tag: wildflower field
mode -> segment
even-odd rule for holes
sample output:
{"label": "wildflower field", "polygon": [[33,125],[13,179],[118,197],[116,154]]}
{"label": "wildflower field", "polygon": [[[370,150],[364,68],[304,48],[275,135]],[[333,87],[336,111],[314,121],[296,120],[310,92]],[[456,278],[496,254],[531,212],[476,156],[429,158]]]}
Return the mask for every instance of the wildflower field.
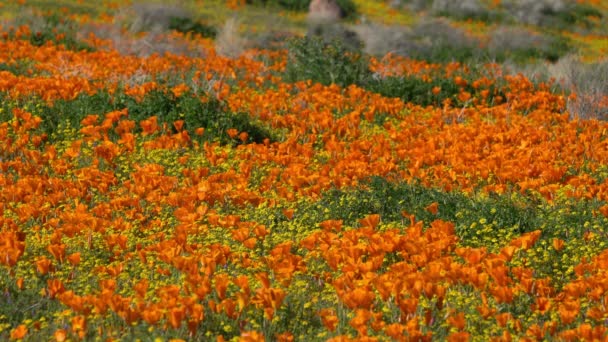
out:
{"label": "wildflower field", "polygon": [[[556,79],[540,79],[513,72],[497,60],[428,60],[395,54],[375,56],[317,37],[301,37],[304,14],[250,1],[197,1],[202,12],[207,4],[223,16],[270,11],[292,23],[294,38],[265,46],[247,46],[234,56],[217,52],[226,31],[215,29],[213,20],[181,22],[163,31],[134,30],[118,24],[124,1],[65,1],[4,1],[0,6],[0,236],[0,340],[47,341],[415,341],[606,340],[608,336],[608,127],[608,93],[575,91]],[[602,1],[576,1],[587,13],[569,24],[589,31],[543,28],[541,32],[561,38],[588,63],[600,63],[608,37],[601,29],[608,6]],[[390,8],[387,1],[354,1],[361,16],[400,19],[409,24],[417,17],[412,10]],[[482,34],[493,24],[457,18],[449,23]],[[551,60],[552,54],[526,50],[518,65]]]}

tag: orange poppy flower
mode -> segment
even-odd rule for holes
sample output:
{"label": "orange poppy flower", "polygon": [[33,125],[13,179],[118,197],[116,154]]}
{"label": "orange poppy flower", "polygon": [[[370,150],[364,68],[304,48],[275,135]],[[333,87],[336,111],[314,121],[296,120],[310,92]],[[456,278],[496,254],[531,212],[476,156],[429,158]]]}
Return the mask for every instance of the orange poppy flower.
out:
{"label": "orange poppy flower", "polygon": [[183,126],[185,122],[184,120],[178,120],[173,122],[173,125],[176,130],[176,131],[181,132],[183,130]]}
{"label": "orange poppy flower", "polygon": [[466,332],[456,332],[449,335],[448,334],[447,341],[450,342],[466,342],[470,341],[470,333]]}
{"label": "orange poppy flower", "polygon": [[231,128],[226,131],[226,132],[229,136],[231,138],[235,138],[238,134],[239,133],[237,129],[233,128]]}
{"label": "orange poppy flower", "polygon": [[28,331],[27,327],[23,324],[20,325],[10,331],[10,338],[14,340],[18,340],[22,339],[27,335]]}
{"label": "orange poppy flower", "polygon": [[269,288],[270,286],[270,280],[267,272],[261,272],[256,274],[256,279],[258,279],[261,283],[264,288]]}
{"label": "orange poppy flower", "polygon": [[47,259],[46,257],[42,257],[42,258],[36,261],[35,263],[37,272],[41,274],[42,275],[46,274],[50,271],[52,270],[52,264],[51,260]]}
{"label": "orange poppy flower", "polygon": [[537,230],[532,232],[526,233],[515,239],[511,242],[511,246],[514,246],[522,248],[526,250],[533,246],[541,235],[541,230]]}
{"label": "orange poppy flower", "polygon": [[323,230],[328,231],[341,231],[343,222],[342,220],[327,220],[320,223],[319,224],[319,225]]}
{"label": "orange poppy flower", "polygon": [[254,229],[254,231],[253,231],[257,238],[258,237],[261,241],[267,234],[268,236],[269,232],[265,225],[257,225]]}
{"label": "orange poppy flower", "polygon": [[246,248],[250,249],[254,249],[257,243],[257,238],[253,237],[251,238],[249,238],[244,241],[243,240],[243,244]]}
{"label": "orange poppy flower", "polygon": [[515,253],[519,248],[514,246],[504,246],[500,251],[500,257],[501,257],[506,261],[510,261]]}
{"label": "orange poppy flower", "polygon": [[65,253],[66,245],[64,244],[52,244],[48,246],[47,247],[47,251],[57,260],[61,263],[63,263],[65,257]]}
{"label": "orange poppy flower", "polygon": [[83,338],[85,334],[86,330],[86,321],[84,316],[78,315],[80,316],[76,316],[71,319],[71,328],[73,332],[77,334],[80,338]]}
{"label": "orange poppy flower", "polygon": [[147,307],[143,310],[141,312],[141,316],[143,320],[147,323],[151,325],[156,325],[161,319],[163,315],[161,310],[154,305]]}
{"label": "orange poppy flower", "polygon": [[534,310],[539,312],[542,314],[546,313],[550,308],[551,308],[552,304],[549,298],[543,297],[537,297],[535,301]]}
{"label": "orange poppy flower", "polygon": [[258,332],[254,331],[246,331],[241,333],[240,337],[238,339],[239,342],[263,342],[266,340],[265,339],[264,335]]}
{"label": "orange poppy flower", "polygon": [[226,293],[229,281],[229,279],[228,275],[224,274],[217,274],[214,278],[216,292],[218,296],[220,299],[224,299],[226,297]]}
{"label": "orange poppy flower", "polygon": [[140,121],[139,123],[141,128],[142,128],[142,133],[144,136],[153,134],[157,132],[160,128],[157,121],[159,119],[155,116],[152,116],[148,118]]}
{"label": "orange poppy flower", "polygon": [[466,322],[465,316],[463,312],[459,312],[458,314],[454,315],[450,315],[447,320],[447,323],[456,328],[457,329],[462,330],[465,328]]}
{"label": "orange poppy flower", "polygon": [[350,325],[358,332],[359,336],[367,336],[367,324],[371,317],[371,314],[369,310],[361,309],[357,309],[355,312],[355,316],[349,321],[349,325]]}
{"label": "orange poppy flower", "polygon": [[292,342],[295,340],[294,335],[288,332],[284,332],[286,333],[277,334],[275,335],[277,342]]}
{"label": "orange poppy flower", "polygon": [[563,302],[560,306],[558,310],[559,315],[561,323],[566,325],[572,323],[576,318],[580,312],[580,303],[578,299],[570,299]]}
{"label": "orange poppy flower", "polygon": [[290,220],[293,218],[294,213],[294,209],[283,209],[282,211],[285,216]]}
{"label": "orange poppy flower", "polygon": [[380,219],[380,215],[376,214],[372,214],[367,216],[362,219],[359,220],[360,226],[375,229],[379,223]]}
{"label": "orange poppy flower", "polygon": [[67,337],[67,333],[66,330],[62,329],[58,329],[54,331],[53,337],[54,337],[56,342],[62,342],[66,341]]}
{"label": "orange poppy flower", "polygon": [[508,321],[512,319],[512,315],[511,314],[507,312],[508,313],[503,313],[495,315],[495,318],[500,327],[505,327]]}
{"label": "orange poppy flower", "polygon": [[184,319],[185,315],[185,311],[183,308],[179,307],[180,308],[172,308],[168,313],[168,321],[171,327],[175,329],[178,329],[181,325],[183,319]]}
{"label": "orange poppy flower", "polygon": [[438,214],[438,210],[439,206],[438,207],[438,202],[434,202],[425,207],[425,211],[426,210],[431,213],[431,214],[436,215]]}
{"label": "orange poppy flower", "polygon": [[58,279],[50,279],[48,280],[47,281],[47,288],[48,294],[50,298],[55,298],[55,296],[65,291],[65,288],[63,283]]}
{"label": "orange poppy flower", "polygon": [[370,309],[373,303],[375,296],[373,292],[368,288],[357,287],[353,290],[348,292],[342,297],[342,301],[344,302],[346,306],[352,309],[359,308]]}
{"label": "orange poppy flower", "polygon": [[73,265],[73,266],[77,266],[80,262],[81,258],[81,253],[79,252],[75,252],[77,253],[70,254],[67,258],[69,263]]}

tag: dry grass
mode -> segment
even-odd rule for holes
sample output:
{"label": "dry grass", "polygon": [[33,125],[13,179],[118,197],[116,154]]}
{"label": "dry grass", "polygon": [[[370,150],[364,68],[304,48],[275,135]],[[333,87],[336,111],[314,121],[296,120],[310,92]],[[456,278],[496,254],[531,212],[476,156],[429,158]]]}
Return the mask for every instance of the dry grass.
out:
{"label": "dry grass", "polygon": [[363,48],[365,43],[357,32],[352,27],[343,25],[339,22],[319,21],[314,21],[309,23],[309,27],[307,35],[308,37],[316,36],[321,37],[326,42],[337,40],[341,41],[344,45],[346,47],[351,50],[359,50]]}
{"label": "dry grass", "polygon": [[421,11],[426,11],[433,15],[437,15],[458,18],[458,19],[479,18],[485,18],[490,16],[491,12],[487,7],[483,1],[477,0],[461,0],[457,1],[453,0],[410,0],[406,1],[403,1],[409,9],[416,12]]}
{"label": "dry grass", "polygon": [[434,0],[432,3],[431,9],[433,13],[437,14],[450,16],[458,18],[479,18],[488,16],[489,12],[488,10],[482,2],[478,0],[462,0],[458,1],[450,0]]}
{"label": "dry grass", "polygon": [[501,63],[502,69],[505,74],[512,75],[516,75],[520,74],[524,76],[528,79],[537,84],[542,82],[546,83],[551,81],[551,77],[548,70],[549,62],[543,61],[537,61],[529,63],[524,64],[516,63],[512,60],[508,60]]}
{"label": "dry grass", "polygon": [[186,6],[178,2],[141,2],[122,8],[116,15],[116,21],[120,23],[132,32],[140,32],[144,31],[151,32],[163,32],[169,29],[172,18],[191,18],[191,13]]}
{"label": "dry grass", "polygon": [[132,55],[144,57],[154,54],[162,55],[167,54],[181,55],[193,57],[204,57],[208,52],[202,46],[194,46],[183,39],[179,39],[167,32],[155,32],[157,31],[145,32],[135,35],[123,31],[120,24],[98,23],[84,24],[79,31],[77,37],[82,40],[86,39],[92,34],[96,37],[110,42],[110,47],[123,55]]}
{"label": "dry grass", "polygon": [[500,3],[515,20],[521,23],[540,26],[545,25],[554,19],[551,18],[557,13],[566,10],[569,2],[562,0],[507,0]]}
{"label": "dry grass", "polygon": [[361,40],[364,46],[364,52],[376,56],[382,56],[388,53],[403,53],[405,48],[403,44],[413,39],[413,31],[407,27],[394,25],[390,26],[372,23],[366,23],[364,24],[354,25],[353,30]]}
{"label": "dry grass", "polygon": [[389,26],[370,23],[362,24],[353,26],[353,29],[358,35],[364,44],[366,52],[373,55],[382,56],[389,52],[401,55],[419,58],[436,58],[438,54],[449,53],[448,50],[467,49],[473,49],[480,43],[474,38],[469,36],[461,29],[451,26],[446,20],[423,18],[412,28],[397,25]]}
{"label": "dry grass", "polygon": [[566,89],[576,96],[569,96],[567,105],[567,109],[572,118],[593,119],[591,118],[606,120],[608,119],[608,59],[589,64],[583,64],[578,56],[569,56],[548,67],[549,74],[553,77]]}
{"label": "dry grass", "polygon": [[220,29],[215,41],[216,52],[221,55],[232,58],[239,57],[244,51],[246,49],[247,41],[241,34],[239,30],[240,24],[239,20],[235,17],[233,17],[228,19]]}
{"label": "dry grass", "polygon": [[506,74],[516,75],[521,74],[537,84],[542,82],[553,85],[555,91],[562,91],[567,97],[566,109],[571,118],[608,120],[608,59],[589,64],[582,63],[580,55],[567,55],[555,63],[544,62],[530,63],[523,65],[510,62],[503,63],[502,67]]}
{"label": "dry grass", "polygon": [[515,51],[528,51],[535,50],[541,52],[547,52],[551,47],[552,40],[548,37],[521,27],[509,26],[500,26],[492,31],[489,35],[489,39],[487,48],[491,57],[496,57],[502,55],[507,55]]}

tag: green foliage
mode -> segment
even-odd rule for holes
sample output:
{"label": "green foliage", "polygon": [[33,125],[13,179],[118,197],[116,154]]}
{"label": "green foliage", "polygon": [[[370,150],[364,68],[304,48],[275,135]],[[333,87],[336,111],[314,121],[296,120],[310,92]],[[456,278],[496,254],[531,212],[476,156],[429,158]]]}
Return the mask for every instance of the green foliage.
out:
{"label": "green foliage", "polygon": [[7,71],[15,75],[28,75],[31,71],[31,64],[34,64],[28,62],[24,60],[18,60],[20,61],[10,62],[4,62],[0,63],[0,71]]}
{"label": "green foliage", "polygon": [[78,29],[78,24],[69,19],[56,13],[54,13],[30,19],[38,21],[29,27],[33,28],[29,39],[32,45],[41,46],[49,42],[58,45],[63,45],[68,49],[78,51],[83,50],[90,51],[94,51],[94,48],[80,41],[76,37],[76,33]]}
{"label": "green foliage", "polygon": [[298,11],[304,11],[308,10],[311,1],[309,0],[276,0],[276,3],[281,7],[289,10]]}
{"label": "green foliage", "polygon": [[565,37],[549,33],[543,35],[516,28],[506,28],[495,31],[491,38],[487,51],[488,55],[495,61],[502,62],[506,60],[510,60],[516,63],[523,64],[532,60],[546,60],[551,62],[555,62],[572,51],[573,47],[569,39]]}
{"label": "green foliage", "polygon": [[[0,284],[4,289],[3,294],[0,298],[0,327],[6,324],[11,324],[14,322],[21,322],[25,319],[37,320],[40,319],[53,319],[50,317],[43,317],[48,312],[58,311],[62,305],[55,300],[48,297],[43,297],[39,295],[40,290],[44,288],[46,284],[41,280],[36,279],[30,282],[21,290],[16,286],[15,282],[8,274],[9,270],[3,267],[0,271]],[[4,336],[0,333],[0,339],[4,340],[8,340],[8,336]]]}
{"label": "green foliage", "polygon": [[189,33],[198,34],[203,37],[210,38],[215,38],[217,35],[217,29],[212,26],[206,25],[200,22],[192,20],[193,19],[182,17],[174,17],[170,19],[169,28],[176,31],[184,33]]}
{"label": "green foliage", "polygon": [[[456,105],[465,105],[457,98],[462,90],[468,92],[474,97],[480,98],[479,93],[486,88],[476,88],[472,86],[474,80],[483,76],[478,72],[472,72],[461,77],[467,81],[467,85],[463,87],[456,84],[453,79],[442,77],[432,77],[431,81],[425,80],[419,77],[413,76],[404,76],[376,77],[366,80],[363,85],[367,90],[372,91],[387,97],[394,97],[402,99],[405,102],[409,102],[424,106],[435,105],[437,106],[442,104],[444,100],[449,99]],[[499,87],[494,85],[486,89],[489,90],[489,96],[484,100],[491,104],[497,96],[504,96]],[[439,88],[438,94],[433,93],[433,88]]]}
{"label": "green foliage", "polygon": [[[319,222],[330,219],[343,220],[345,226],[357,227],[359,220],[370,214],[379,214],[383,225],[409,225],[409,215],[413,215],[417,221],[424,221],[426,225],[437,219],[454,222],[459,245],[469,247],[487,247],[488,251],[497,252],[511,240],[523,234],[538,230],[542,232],[538,247],[527,252],[547,254],[541,258],[530,254],[527,260],[535,260],[534,268],[542,271],[543,276],[552,277],[556,285],[565,284],[574,276],[572,269],[581,259],[573,257],[563,257],[563,251],[559,256],[563,261],[558,265],[542,265],[544,261],[555,260],[555,256],[544,251],[550,247],[554,238],[566,240],[576,248],[584,250],[586,255],[595,255],[606,247],[601,236],[605,236],[608,219],[593,215],[603,203],[596,201],[560,201],[550,204],[535,199],[534,194],[486,195],[480,196],[455,192],[447,192],[413,183],[395,182],[379,177],[372,177],[356,188],[344,189],[334,189],[324,192],[316,203],[303,200],[290,207],[296,211],[293,219],[289,220],[282,215],[280,206],[270,210],[257,208],[237,209],[247,219],[264,224],[274,233],[266,239],[275,243],[289,239],[297,241],[317,228]],[[435,202],[439,203],[437,215],[430,212],[425,207]],[[589,241],[584,237],[590,232],[596,235]],[[227,214],[236,208],[226,207]]]}
{"label": "green foliage", "polygon": [[361,52],[349,49],[340,40],[334,40],[328,43],[319,37],[307,37],[303,38],[295,38],[289,41],[288,46],[288,60],[284,75],[284,79],[289,82],[307,80],[311,80],[325,85],[336,84],[343,87],[353,84],[359,84],[371,75],[368,66],[368,60]]}
{"label": "green foliage", "polygon": [[[213,98],[208,101],[204,101],[190,93],[186,93],[179,97],[175,97],[170,91],[153,90],[148,93],[139,101],[133,97],[126,95],[120,88],[112,95],[106,91],[99,91],[93,95],[81,94],[72,100],[56,100],[52,106],[46,105],[39,101],[31,100],[31,107],[36,107],[34,114],[40,116],[43,120],[40,129],[52,139],[63,139],[59,127],[63,124],[73,128],[80,128],[80,121],[90,114],[96,114],[102,116],[111,111],[128,109],[128,118],[137,122],[144,120],[152,116],[157,116],[159,124],[166,123],[170,129],[174,130],[172,123],[178,120],[184,120],[184,128],[193,139],[197,137],[194,132],[198,127],[204,127],[205,131],[202,140],[207,141],[217,141],[223,144],[236,143],[234,139],[230,138],[226,133],[227,129],[234,128],[241,132],[248,132],[248,142],[262,143],[265,139],[275,140],[269,130],[254,121],[245,113],[231,113],[223,102]],[[8,107],[4,116],[11,114]]]}
{"label": "green foliage", "polygon": [[354,32],[348,29],[339,23],[327,22],[322,21],[318,22],[310,22],[307,35],[309,37],[319,37],[327,44],[331,45],[333,42],[337,41],[348,51],[356,51],[357,53],[362,50],[363,44],[359,36]]}
{"label": "green foliage", "polygon": [[[431,77],[431,82],[415,76],[401,76],[381,77],[372,74],[368,67],[368,58],[357,51],[347,48],[339,39],[326,44],[320,37],[309,37],[290,40],[288,54],[288,61],[283,79],[289,82],[308,80],[326,85],[335,84],[344,87],[354,84],[387,97],[401,98],[405,102],[410,102],[424,106],[441,104],[445,99],[452,99],[453,103],[460,104],[457,98],[462,89],[475,96],[482,90],[472,87],[473,80],[483,75],[479,72],[472,72],[461,77],[467,80],[467,85],[463,87],[456,84],[453,79],[442,77]],[[492,101],[495,96],[501,95],[492,85],[487,101]],[[437,95],[432,92],[435,86],[441,89]],[[446,55],[449,50],[445,49]]]}
{"label": "green foliage", "polygon": [[527,51],[528,55],[532,58],[538,58],[547,60],[551,62],[555,62],[564,56],[573,51],[573,47],[571,41],[567,37],[561,36],[551,36],[549,44],[546,49],[531,49]]}
{"label": "green foliage", "polygon": [[[459,91],[459,87],[450,80],[445,78],[433,80],[433,82],[427,82],[417,77],[411,76],[398,77],[394,76],[383,78],[376,78],[370,81],[366,84],[366,88],[371,91],[378,93],[386,97],[400,98],[405,102],[410,102],[425,106],[430,105],[437,105],[447,98],[452,98],[457,95]],[[436,86],[441,87],[441,91],[438,95],[433,94],[432,89]]]}
{"label": "green foliage", "polygon": [[411,58],[425,60],[434,63],[441,63],[457,61],[465,61],[473,59],[479,54],[479,50],[471,46],[453,44],[449,42],[444,42],[440,44],[434,44],[427,49],[423,49],[415,51],[409,55]]}
{"label": "green foliage", "polygon": [[337,2],[344,14],[347,19],[352,19],[357,17],[358,13],[355,3],[351,0],[337,0]]}
{"label": "green foliage", "polygon": [[566,29],[574,25],[579,25],[589,29],[594,25],[589,19],[590,17],[603,18],[603,13],[596,8],[588,4],[575,3],[561,11],[547,13],[543,13],[552,17],[548,22],[548,26],[553,26],[557,28]]}
{"label": "green foliage", "polygon": [[[338,219],[343,219],[346,225],[356,225],[358,220],[367,215],[376,213],[380,215],[383,222],[399,222],[403,221],[402,210],[414,215],[417,219],[429,222],[435,219],[440,219],[457,223],[457,232],[465,244],[472,232],[467,231],[470,225],[482,218],[496,220],[501,227],[511,227],[519,234],[535,230],[539,225],[533,203],[527,202],[522,198],[520,202],[502,197],[496,197],[476,199],[468,195],[456,192],[447,193],[437,189],[428,188],[418,184],[394,183],[379,177],[373,177],[358,189],[344,190],[331,190],[325,194],[319,204],[320,208],[326,208]],[[440,210],[436,216],[424,209],[433,202],[438,202]],[[460,217],[463,212],[471,213],[464,218]]]}
{"label": "green foliage", "polygon": [[228,143],[232,141],[226,134],[226,130],[234,128],[241,132],[247,132],[251,142],[261,143],[267,138],[271,138],[270,134],[265,128],[253,123],[251,118],[245,113],[230,113],[223,102],[213,98],[205,102],[187,92],[180,97],[176,97],[169,91],[153,90],[147,94],[140,103],[133,98],[124,96],[119,99],[119,107],[126,107],[129,111],[129,117],[134,120],[139,121],[155,115],[159,118],[159,122],[170,124],[178,120],[184,120],[184,127],[193,137],[195,128],[205,127],[205,140],[214,141],[218,140],[222,143]]}

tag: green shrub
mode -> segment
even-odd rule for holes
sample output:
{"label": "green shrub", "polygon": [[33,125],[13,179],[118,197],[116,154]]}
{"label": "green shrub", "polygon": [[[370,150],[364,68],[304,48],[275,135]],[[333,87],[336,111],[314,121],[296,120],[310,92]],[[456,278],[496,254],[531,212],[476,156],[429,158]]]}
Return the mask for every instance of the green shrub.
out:
{"label": "green shrub", "polygon": [[308,10],[310,2],[312,1],[309,0],[277,0],[278,5],[286,9],[296,11],[304,11]]}
{"label": "green shrub", "polygon": [[305,38],[296,38],[289,41],[288,46],[288,59],[284,77],[285,81],[292,82],[306,80],[311,80],[325,85],[336,84],[343,87],[353,84],[360,84],[366,80],[371,74],[368,65],[368,59],[359,51],[347,48],[340,40],[334,40],[327,44],[321,37],[307,37]]}
{"label": "green shrub", "polygon": [[195,21],[189,18],[181,17],[175,17],[170,19],[169,29],[184,33],[189,33],[198,34],[203,37],[210,38],[215,38],[217,34],[217,29],[214,27],[206,25],[200,22]]}
{"label": "green shrub", "polygon": [[479,55],[479,42],[462,29],[451,25],[449,21],[438,19],[422,20],[413,28],[413,38],[403,41],[399,49],[400,53],[416,59],[423,59],[432,62],[441,62],[463,61],[471,59]]}
{"label": "green shrub", "polygon": [[[94,48],[76,38],[77,33],[79,28],[77,23],[67,18],[56,13],[42,15],[34,14],[24,15],[17,18],[16,23],[20,25],[26,25],[31,29],[31,34],[27,38],[33,46],[40,46],[45,45],[48,41],[56,45],[61,45],[70,50],[81,51],[79,50],[94,51]],[[13,39],[12,34],[10,34],[8,39]]]}
{"label": "green shrub", "polygon": [[[472,85],[475,80],[484,77],[483,68],[478,69],[472,69],[468,73],[459,75],[467,84],[463,86],[457,84],[454,79],[439,76],[435,77],[431,76],[432,81],[428,81],[416,76],[406,76],[374,77],[366,81],[362,86],[368,90],[382,95],[386,97],[394,97],[402,99],[404,102],[408,102],[423,106],[441,106],[444,100],[449,99],[453,105],[462,106],[466,104],[459,100],[460,90],[468,92],[473,99],[482,100],[481,92],[487,90],[488,94],[484,101],[491,104],[497,96],[506,97],[499,85],[500,81],[487,87],[476,88]],[[438,94],[433,92],[433,88],[439,88]]]}
{"label": "green shrub", "polygon": [[0,71],[7,71],[15,75],[28,75],[32,71],[31,67],[33,63],[26,60],[16,60],[18,61],[6,62],[0,62]]}
{"label": "green shrub", "polygon": [[128,107],[130,119],[140,121],[154,115],[158,116],[159,122],[171,124],[178,120],[184,120],[184,128],[189,131],[191,137],[195,137],[194,130],[200,127],[206,128],[202,140],[213,141],[218,141],[222,143],[230,143],[234,141],[225,134],[228,129],[234,128],[241,132],[247,132],[249,136],[249,141],[260,143],[267,138],[272,140],[269,132],[264,128],[252,122],[251,118],[245,113],[232,113],[228,111],[224,103],[215,99],[204,102],[188,92],[177,98],[170,91],[154,90],[147,94],[140,103],[130,97],[125,97],[119,100],[120,105]]}
{"label": "green shrub", "polygon": [[184,129],[188,131],[191,138],[198,139],[194,132],[199,127],[206,128],[200,141],[216,141],[226,145],[239,142],[225,134],[228,129],[233,128],[248,134],[248,142],[262,143],[266,139],[275,140],[268,129],[256,123],[245,113],[233,113],[229,111],[224,102],[214,99],[204,102],[188,92],[177,98],[170,91],[162,90],[153,90],[149,92],[139,101],[119,89],[112,96],[106,91],[99,91],[93,95],[81,94],[72,100],[58,100],[51,106],[32,100],[27,102],[36,102],[29,106],[38,108],[34,114],[38,115],[43,119],[40,129],[49,136],[51,140],[60,140],[64,138],[58,128],[64,124],[74,128],[79,128],[81,120],[92,113],[102,116],[111,111],[128,109],[128,118],[137,122],[144,120],[152,116],[157,116],[159,124],[167,123],[169,128],[174,131],[172,123],[178,120],[184,120]]}
{"label": "green shrub", "polygon": [[340,7],[345,15],[346,19],[352,19],[357,17],[358,13],[356,5],[352,0],[337,0],[337,2]]}
{"label": "green shrub", "polygon": [[586,4],[576,3],[566,10],[560,11],[555,13],[556,21],[557,26],[565,28],[572,25],[580,25],[586,28],[591,28],[594,24],[588,19],[591,17],[602,18],[603,16],[602,12],[590,5]]}
{"label": "green shrub", "polygon": [[491,33],[487,49],[489,56],[494,60],[501,62],[509,59],[517,63],[524,63],[534,59],[541,59],[553,62],[572,51],[572,46],[568,38],[556,35],[536,33],[519,27],[500,27]]}
{"label": "green shrub", "polygon": [[[419,78],[412,76],[406,76],[404,77],[396,77],[376,78],[369,81],[366,85],[366,89],[380,94],[386,97],[399,98],[406,102],[411,102],[422,106],[435,105],[439,105],[445,98],[452,98],[459,93],[459,87],[450,80],[444,78],[435,80],[432,82],[427,82]],[[437,86],[441,88],[440,93],[436,95],[431,91]]]}
{"label": "green shrub", "polygon": [[[382,77],[372,74],[368,67],[368,58],[359,52],[345,48],[343,43],[337,40],[327,44],[319,37],[293,39],[289,43],[288,60],[284,75],[284,80],[290,82],[309,80],[326,85],[334,84],[344,87],[354,84],[386,97],[400,98],[405,102],[409,102],[424,106],[431,105],[439,105],[446,99],[451,99],[453,104],[462,105],[458,99],[461,90],[467,91],[475,97],[484,89],[475,89],[472,85],[473,81],[483,76],[482,70],[473,70],[469,73],[460,76],[467,80],[467,85],[463,87],[456,84],[452,78],[446,78],[439,75],[430,81],[414,76],[400,76]],[[491,102],[495,96],[502,95],[494,86],[490,86],[487,101]],[[432,92],[435,87],[439,87],[439,93]],[[451,51],[446,48],[444,53]]]}
{"label": "green shrub", "polygon": [[130,31],[135,32],[149,31],[154,32],[161,32],[167,30],[174,19],[191,19],[190,11],[186,8],[179,5],[163,3],[141,2],[122,9],[117,16],[117,20],[127,27]]}
{"label": "green shrub", "polygon": [[325,43],[330,44],[335,41],[339,41],[347,51],[360,51],[363,47],[363,43],[360,36],[357,33],[350,30],[340,23],[332,22],[322,21],[313,21],[309,22],[307,37],[320,37]]}

